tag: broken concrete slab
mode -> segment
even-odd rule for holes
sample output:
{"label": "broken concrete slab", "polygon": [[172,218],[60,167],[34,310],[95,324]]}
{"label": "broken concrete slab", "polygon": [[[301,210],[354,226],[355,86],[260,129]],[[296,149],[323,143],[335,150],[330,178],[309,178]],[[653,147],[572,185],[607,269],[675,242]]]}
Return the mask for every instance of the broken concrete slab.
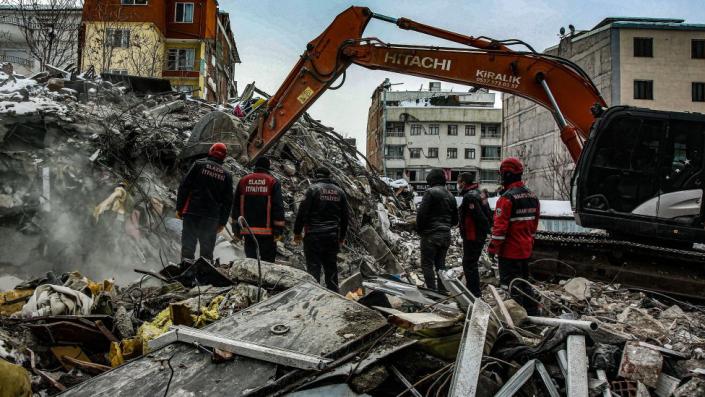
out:
{"label": "broken concrete slab", "polygon": [[[275,288],[279,290],[290,288],[303,282],[316,282],[311,275],[304,271],[289,266],[261,261],[262,277],[262,285],[268,288]],[[257,285],[259,280],[258,273],[258,261],[255,259],[247,258],[233,261],[227,271],[228,277],[232,280]]]}
{"label": "broken concrete slab", "polygon": [[623,351],[618,374],[622,377],[629,380],[639,381],[648,386],[656,388],[663,364],[663,357],[658,351],[645,347],[633,342],[627,342]]}

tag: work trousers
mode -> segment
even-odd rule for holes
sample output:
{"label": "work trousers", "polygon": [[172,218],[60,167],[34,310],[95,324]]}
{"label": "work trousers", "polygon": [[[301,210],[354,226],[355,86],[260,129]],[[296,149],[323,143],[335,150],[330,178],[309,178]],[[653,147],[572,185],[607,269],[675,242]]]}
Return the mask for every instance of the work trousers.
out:
{"label": "work trousers", "polygon": [[435,290],[445,291],[445,288],[437,277],[437,271],[445,268],[445,262],[446,256],[450,243],[450,232],[444,233],[434,233],[430,235],[421,236],[420,246],[421,266],[427,288]]}
{"label": "work trousers", "polygon": [[[521,278],[527,281],[529,276],[528,259],[512,259],[499,257],[498,260],[500,279],[501,285],[508,287],[514,278]],[[518,281],[514,283],[513,287],[510,291],[510,295],[512,299],[525,308],[528,314],[533,316],[538,315],[538,304],[533,300],[538,300],[532,288],[524,282]]]}
{"label": "work trousers", "polygon": [[183,216],[181,241],[182,245],[181,252],[182,261],[185,259],[195,259],[196,244],[198,244],[199,248],[200,256],[210,260],[213,260],[213,252],[217,235],[218,221],[219,220],[200,216],[186,214]]}
{"label": "work trousers", "polygon": [[259,245],[260,259],[263,261],[274,263],[276,256],[276,243],[273,235],[257,235],[253,236],[245,233],[244,238],[244,249],[247,258],[257,258],[257,245],[255,242],[255,238]]}
{"label": "work trousers", "polygon": [[478,261],[484,247],[484,241],[479,241],[463,240],[463,253],[462,264],[466,282],[467,288],[475,297],[481,297],[480,280],[478,265]]}
{"label": "work trousers", "polygon": [[326,286],[330,291],[339,292],[338,280],[337,255],[339,251],[338,234],[326,233],[324,234],[306,234],[304,240],[304,251],[306,262],[307,272],[315,278],[316,282],[320,282],[321,268],[324,273]]}

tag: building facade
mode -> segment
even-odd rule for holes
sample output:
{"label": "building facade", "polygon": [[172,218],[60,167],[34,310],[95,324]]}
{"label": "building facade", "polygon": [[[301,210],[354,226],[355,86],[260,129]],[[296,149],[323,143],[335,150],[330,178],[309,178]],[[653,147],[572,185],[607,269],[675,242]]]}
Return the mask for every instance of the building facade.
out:
{"label": "building facade", "polygon": [[235,65],[240,61],[228,14],[220,11],[216,0],[197,0],[185,1],[163,0],[85,0],[83,16],[82,49],[82,70],[92,68],[98,73],[105,72],[150,77],[168,78],[175,89],[214,102],[222,103],[236,94],[235,75]]}
{"label": "building facade", "polygon": [[[546,49],[545,53],[569,59],[581,67],[591,78],[609,106],[626,105],[662,110],[697,112],[705,113],[705,24],[687,24],[678,19],[621,18],[607,18],[589,30],[572,33],[562,38],[558,45]],[[525,178],[533,190],[543,199],[568,199],[570,194],[570,180],[573,164],[561,141],[555,120],[547,110],[532,102],[513,95],[503,95],[503,153],[523,158],[526,164]]]}
{"label": "building facade", "polygon": [[[70,69],[77,66],[78,42],[78,35],[81,24],[81,8],[73,7],[60,7],[54,4],[32,3],[28,2],[23,5],[0,5],[0,62],[8,62],[13,64],[14,72],[28,77],[42,71],[47,64],[63,69]],[[67,6],[69,2],[61,5]]]}
{"label": "building facade", "polygon": [[390,91],[390,84],[386,81],[374,91],[368,117],[367,142],[367,156],[369,161],[382,174],[393,179],[407,179],[417,192],[426,189],[426,177],[432,168],[442,168],[450,181],[449,187],[456,193],[455,181],[460,172],[471,172],[482,185],[493,191],[497,185],[497,171],[501,157],[501,109],[494,107],[495,94],[482,89],[472,92],[456,92],[442,91],[439,82],[431,82],[427,91]]}

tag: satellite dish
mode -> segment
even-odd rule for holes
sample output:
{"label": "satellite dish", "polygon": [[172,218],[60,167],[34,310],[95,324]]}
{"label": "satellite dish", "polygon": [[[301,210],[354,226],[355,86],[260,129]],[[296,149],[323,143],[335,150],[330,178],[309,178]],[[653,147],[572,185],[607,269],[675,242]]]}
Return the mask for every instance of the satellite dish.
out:
{"label": "satellite dish", "polygon": [[574,25],[570,24],[569,27],[569,29],[572,36],[575,32],[575,28]]}
{"label": "satellite dish", "polygon": [[565,28],[563,27],[561,27],[559,31],[559,32],[562,37],[565,33]]}

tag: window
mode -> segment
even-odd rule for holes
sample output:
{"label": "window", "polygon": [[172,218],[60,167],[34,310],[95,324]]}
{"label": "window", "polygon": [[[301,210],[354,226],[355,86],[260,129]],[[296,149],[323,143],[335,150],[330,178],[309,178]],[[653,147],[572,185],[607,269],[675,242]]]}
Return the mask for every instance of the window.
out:
{"label": "window", "polygon": [[484,160],[499,160],[501,156],[501,146],[481,146],[481,159]]}
{"label": "window", "polygon": [[499,125],[497,124],[482,124],[481,127],[481,138],[499,138],[500,136]]}
{"label": "window", "polygon": [[130,44],[130,33],[129,29],[106,29],[106,36],[105,45],[106,47],[121,48],[129,48]]}
{"label": "window", "polygon": [[175,91],[182,93],[190,93],[194,91],[194,86],[190,85],[175,85],[177,86],[172,86]]}
{"label": "window", "polygon": [[483,183],[498,183],[499,177],[497,170],[486,170],[482,169],[484,170],[480,170],[480,182]]}
{"label": "window", "polygon": [[404,149],[404,145],[385,145],[385,158],[390,159],[403,159]]}
{"label": "window", "polygon": [[447,158],[450,159],[457,159],[457,148],[447,148]]}
{"label": "window", "polygon": [[430,124],[429,127],[428,132],[427,130],[426,135],[439,135],[439,125],[437,124]]}
{"label": "window", "polygon": [[458,134],[458,126],[456,125],[448,125],[447,128],[447,132],[449,136],[457,136]]}
{"label": "window", "polygon": [[634,57],[653,57],[653,38],[644,38],[634,37]]}
{"label": "window", "polygon": [[428,153],[427,158],[438,158],[438,148],[428,148]]}
{"label": "window", "polygon": [[653,80],[634,80],[634,99],[653,100]]}
{"label": "window", "polygon": [[705,102],[705,82],[693,82],[692,85],[692,101],[695,102]]}
{"label": "window", "polygon": [[177,2],[175,6],[176,6],[175,18],[175,22],[180,23],[193,23],[193,17],[194,3],[183,3]]}
{"label": "window", "polygon": [[419,159],[421,156],[421,149],[419,148],[409,148],[410,158],[413,159]]}
{"label": "window", "polygon": [[475,129],[475,125],[466,125],[465,128],[465,135],[468,136],[475,136],[476,134]]}
{"label": "window", "polygon": [[691,43],[692,48],[691,55],[693,59],[705,59],[705,39],[694,39]]}
{"label": "window", "polygon": [[124,69],[114,69],[110,71],[110,73],[115,74],[123,75],[127,75],[128,73],[128,71]]}
{"label": "window", "polygon": [[395,137],[403,137],[404,135],[404,123],[402,122],[387,122],[386,125],[386,136]]}
{"label": "window", "polygon": [[419,124],[411,124],[411,128],[410,135],[421,135],[422,126]]}
{"label": "window", "polygon": [[475,149],[473,148],[466,148],[465,151],[465,159],[474,159],[476,158]]}
{"label": "window", "polygon": [[167,70],[178,71],[190,71],[194,69],[195,55],[195,49],[169,49],[168,53],[167,66]]}
{"label": "window", "polygon": [[121,0],[121,4],[124,5],[145,5],[147,4],[147,0]]}
{"label": "window", "polygon": [[402,168],[387,168],[386,171],[386,176],[396,180],[401,179],[404,177],[404,169]]}

